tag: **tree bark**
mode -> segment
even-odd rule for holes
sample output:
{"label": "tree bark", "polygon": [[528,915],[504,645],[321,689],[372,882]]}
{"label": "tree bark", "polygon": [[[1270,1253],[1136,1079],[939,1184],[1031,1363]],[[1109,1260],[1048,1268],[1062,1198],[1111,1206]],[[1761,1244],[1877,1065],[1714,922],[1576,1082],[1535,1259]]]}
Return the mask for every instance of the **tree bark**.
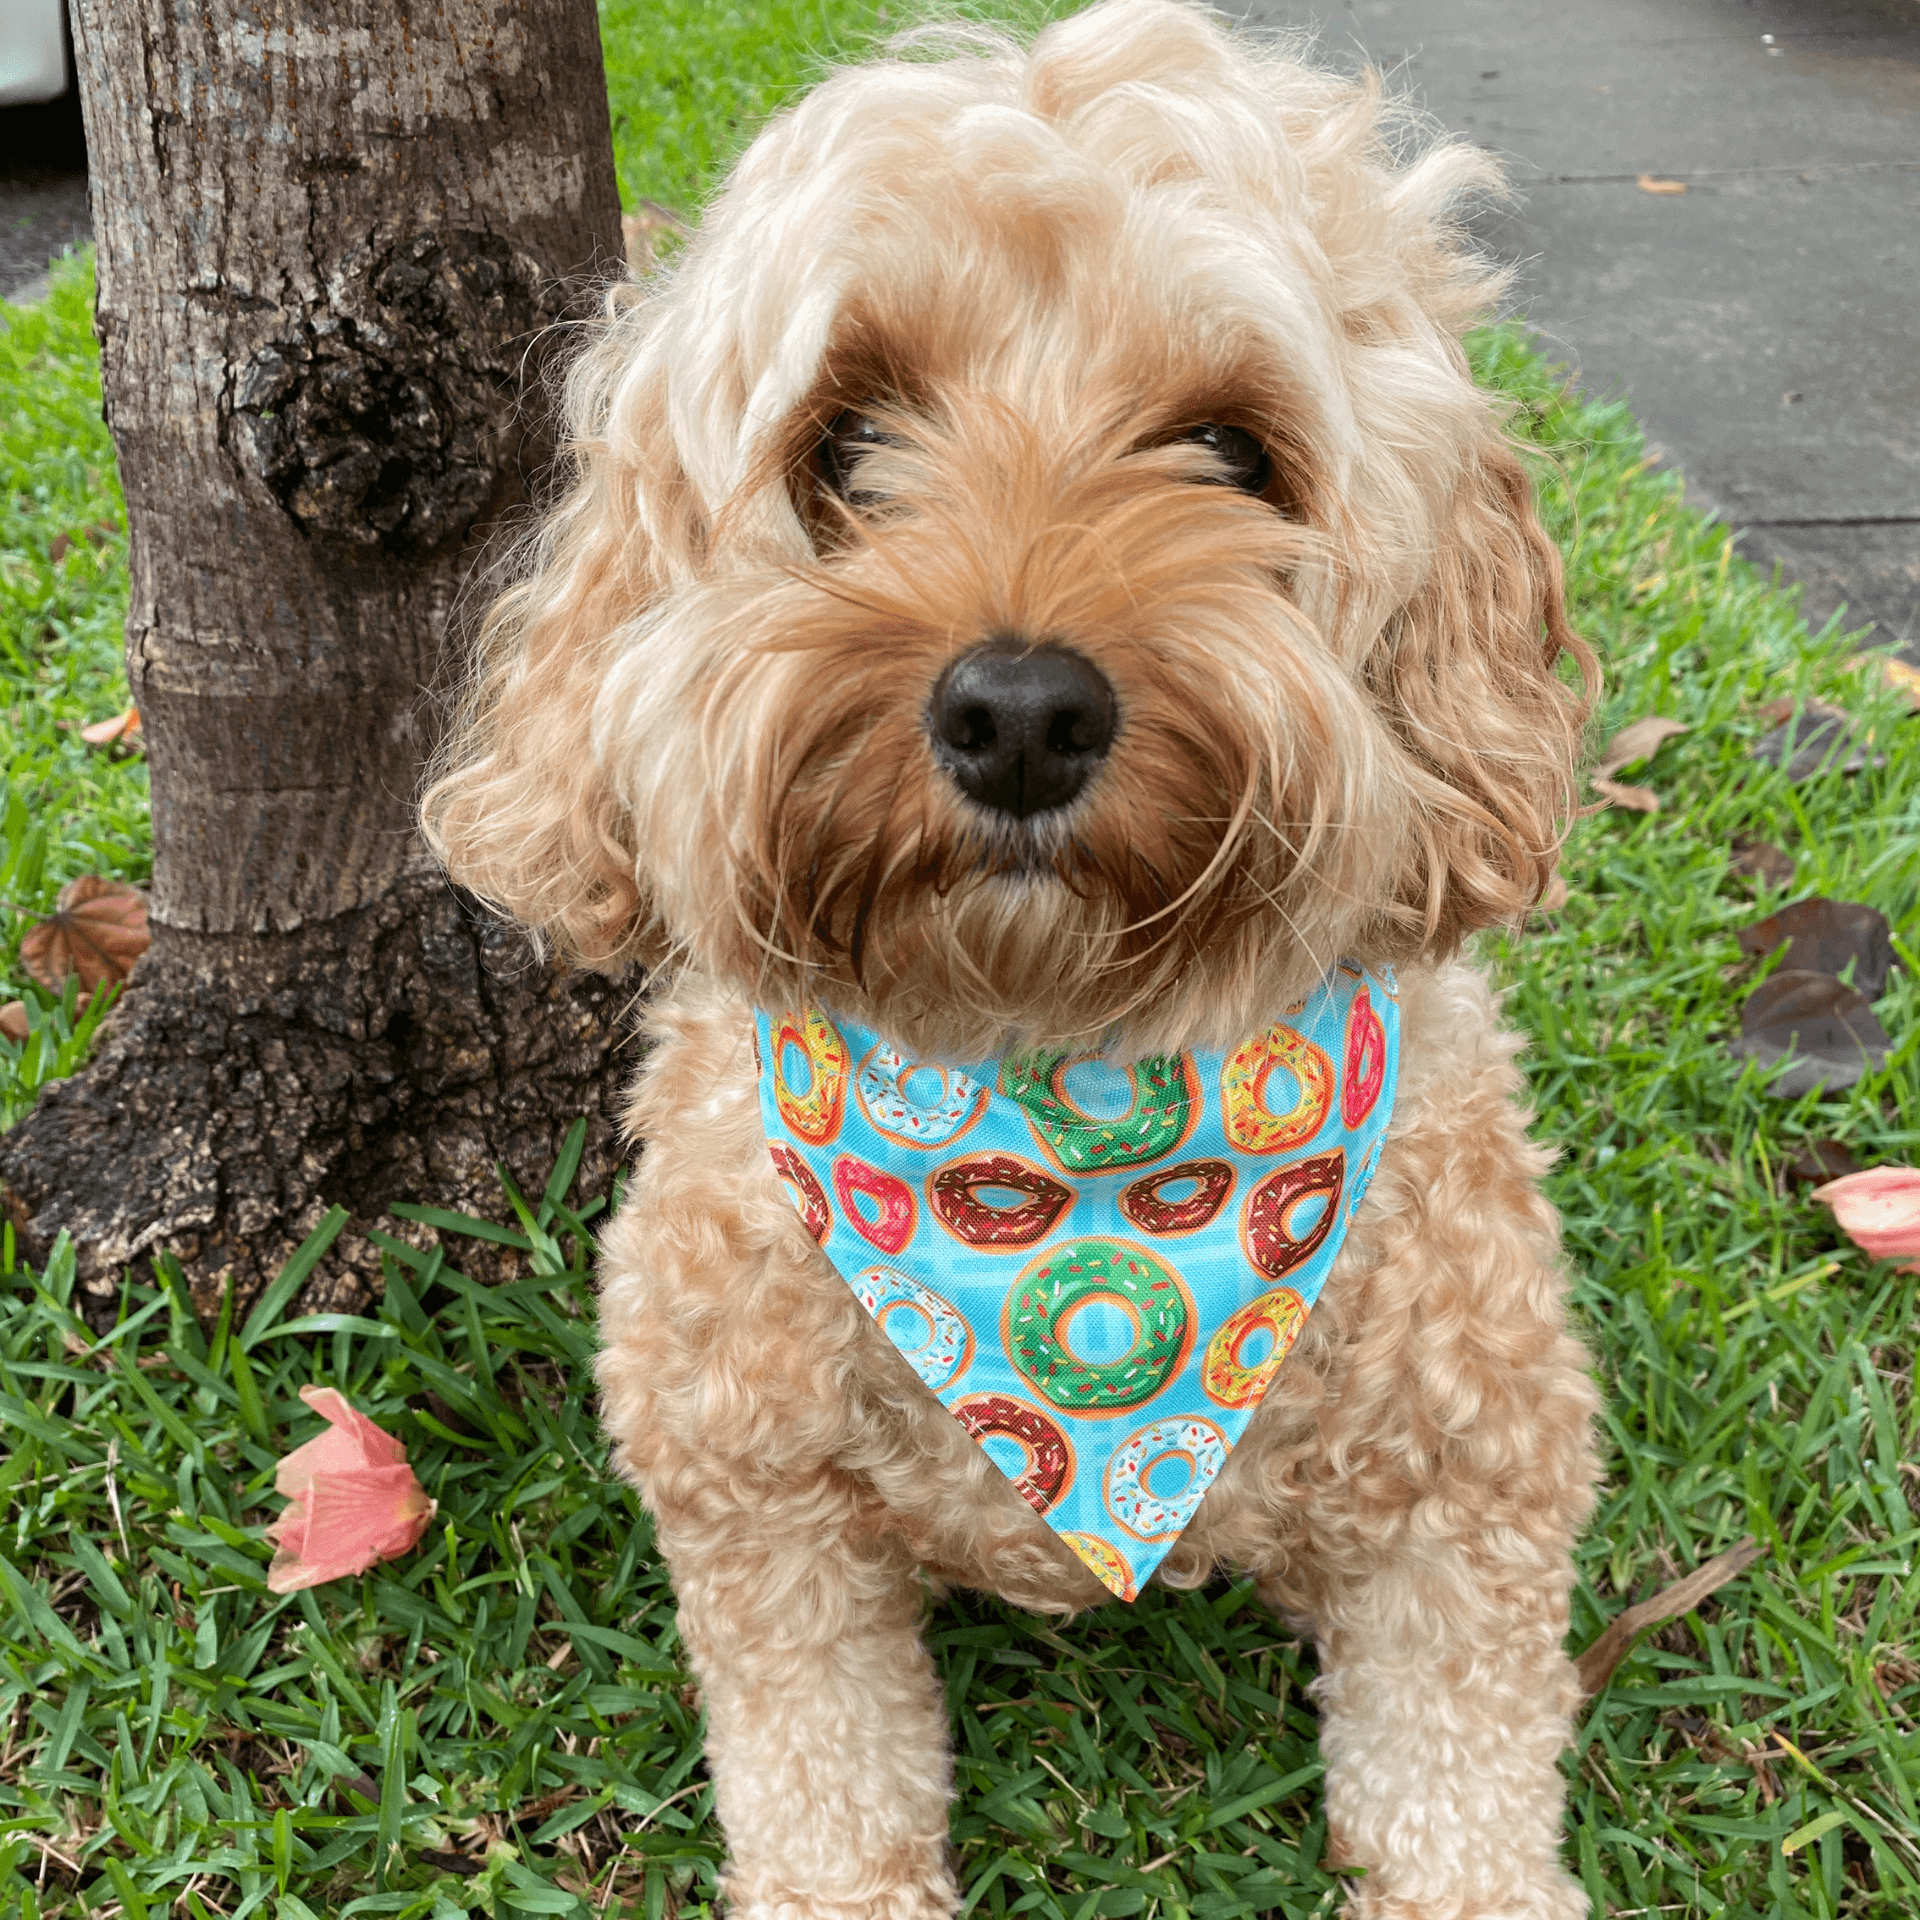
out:
{"label": "tree bark", "polygon": [[7,1206],[31,1253],[64,1227],[75,1236],[83,1285],[109,1296],[125,1263],[175,1248],[204,1306],[232,1282],[244,1302],[334,1201],[354,1215],[314,1295],[355,1298],[378,1269],[364,1232],[396,1198],[497,1213],[496,1159],[537,1184],[576,1114],[590,1121],[584,1181],[604,1182],[615,1161],[611,1046],[632,985],[557,973],[454,896],[434,870],[414,828],[414,800],[450,675],[454,617],[480,545],[553,452],[541,380],[563,323],[618,264],[621,233],[593,0],[74,0],[76,51],[90,151],[106,408],[128,501],[132,578],[126,657],[152,766],[153,940],[94,1065],[55,1087],[0,1147]]}

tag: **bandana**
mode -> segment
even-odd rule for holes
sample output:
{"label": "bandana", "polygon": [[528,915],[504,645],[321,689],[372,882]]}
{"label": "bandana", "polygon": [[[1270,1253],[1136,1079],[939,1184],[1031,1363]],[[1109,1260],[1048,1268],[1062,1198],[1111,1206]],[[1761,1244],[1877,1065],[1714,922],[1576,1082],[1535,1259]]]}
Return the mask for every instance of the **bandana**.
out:
{"label": "bandana", "polygon": [[1232,1051],[1154,1055],[1124,1067],[1053,1051],[1010,1055],[963,1067],[907,1059],[877,1034],[815,1008],[755,1016],[763,1120],[774,1164],[809,1234],[929,1389],[1112,1593],[1130,1602],[1196,1512],[1304,1325],[1376,1166],[1395,1097],[1400,1026],[1393,979],[1343,962],[1306,1002]]}

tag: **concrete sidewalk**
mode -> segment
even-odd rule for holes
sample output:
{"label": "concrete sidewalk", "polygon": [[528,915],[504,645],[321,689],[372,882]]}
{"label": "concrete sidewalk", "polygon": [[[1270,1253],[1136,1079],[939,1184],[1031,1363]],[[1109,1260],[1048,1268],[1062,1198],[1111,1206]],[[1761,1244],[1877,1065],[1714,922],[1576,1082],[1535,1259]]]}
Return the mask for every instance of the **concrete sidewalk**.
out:
{"label": "concrete sidewalk", "polygon": [[[1481,219],[1482,237],[1520,268],[1515,305],[1592,393],[1624,393],[1665,460],[1685,473],[1690,498],[1742,530],[1741,551],[1804,584],[1803,606],[1816,623],[1846,602],[1848,627],[1876,622],[1869,644],[1901,641],[1920,664],[1920,0],[1255,0],[1230,9],[1271,25],[1318,24],[1325,54],[1350,65],[1363,53],[1450,127],[1501,155],[1519,192],[1519,206]],[[1640,177],[1685,183],[1685,193],[1644,191]]]}

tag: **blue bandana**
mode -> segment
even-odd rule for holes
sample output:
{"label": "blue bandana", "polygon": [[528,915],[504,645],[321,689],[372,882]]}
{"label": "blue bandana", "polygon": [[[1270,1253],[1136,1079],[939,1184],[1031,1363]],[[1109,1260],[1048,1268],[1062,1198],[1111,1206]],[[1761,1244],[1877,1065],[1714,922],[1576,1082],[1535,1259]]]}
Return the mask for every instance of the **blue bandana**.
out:
{"label": "blue bandana", "polygon": [[1122,1068],[1053,1051],[1009,1056],[959,1068],[907,1059],[876,1034],[814,1008],[755,1018],[763,1120],[773,1160],[808,1232],[923,1381],[1106,1587],[1130,1601],[1188,1523],[1296,1340],[1374,1171],[1394,1103],[1400,1027],[1393,980],[1343,963],[1302,1006],[1232,1051],[1156,1055]]}

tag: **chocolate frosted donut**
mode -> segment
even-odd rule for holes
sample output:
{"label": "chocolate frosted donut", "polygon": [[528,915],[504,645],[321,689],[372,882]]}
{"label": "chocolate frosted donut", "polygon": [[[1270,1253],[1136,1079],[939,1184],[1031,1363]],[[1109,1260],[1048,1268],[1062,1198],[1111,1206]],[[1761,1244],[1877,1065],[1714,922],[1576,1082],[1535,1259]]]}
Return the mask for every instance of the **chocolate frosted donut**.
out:
{"label": "chocolate frosted donut", "polygon": [[[1042,1238],[1073,1200],[1072,1190],[1034,1164],[1007,1153],[991,1152],[953,1161],[937,1170],[926,1183],[929,1206],[942,1225],[966,1245],[990,1251],[1027,1248]],[[980,1192],[997,1188],[1026,1196],[1016,1206],[999,1206],[980,1199]]]}
{"label": "chocolate frosted donut", "polygon": [[[1216,1160],[1195,1160],[1156,1171],[1130,1183],[1119,1195],[1119,1207],[1128,1220],[1148,1233],[1163,1235],[1186,1234],[1205,1226],[1215,1218],[1230,1195],[1237,1176],[1231,1164]],[[1166,1187],[1187,1179],[1197,1182],[1195,1193],[1172,1203],[1160,1197]]]}
{"label": "chocolate frosted donut", "polygon": [[1014,1479],[1015,1488],[1035,1511],[1044,1514],[1055,1504],[1071,1478],[1073,1463],[1071,1447],[1062,1429],[1039,1409],[1004,1394],[981,1394],[961,1401],[950,1410],[978,1442],[999,1436],[1018,1442],[1027,1452],[1026,1468]]}
{"label": "chocolate frosted donut", "polygon": [[[1326,1240],[1338,1220],[1345,1159],[1344,1150],[1337,1149],[1283,1166],[1260,1181],[1249,1196],[1242,1220],[1242,1244],[1251,1263],[1269,1279],[1280,1279],[1312,1257]],[[1326,1201],[1317,1220],[1304,1236],[1295,1237],[1288,1223],[1294,1208],[1314,1196]]]}
{"label": "chocolate frosted donut", "polygon": [[831,1208],[824,1190],[810,1167],[798,1152],[787,1143],[770,1143],[769,1152],[777,1173],[787,1188],[806,1230],[816,1243],[823,1245],[831,1229],[832,1219]]}

